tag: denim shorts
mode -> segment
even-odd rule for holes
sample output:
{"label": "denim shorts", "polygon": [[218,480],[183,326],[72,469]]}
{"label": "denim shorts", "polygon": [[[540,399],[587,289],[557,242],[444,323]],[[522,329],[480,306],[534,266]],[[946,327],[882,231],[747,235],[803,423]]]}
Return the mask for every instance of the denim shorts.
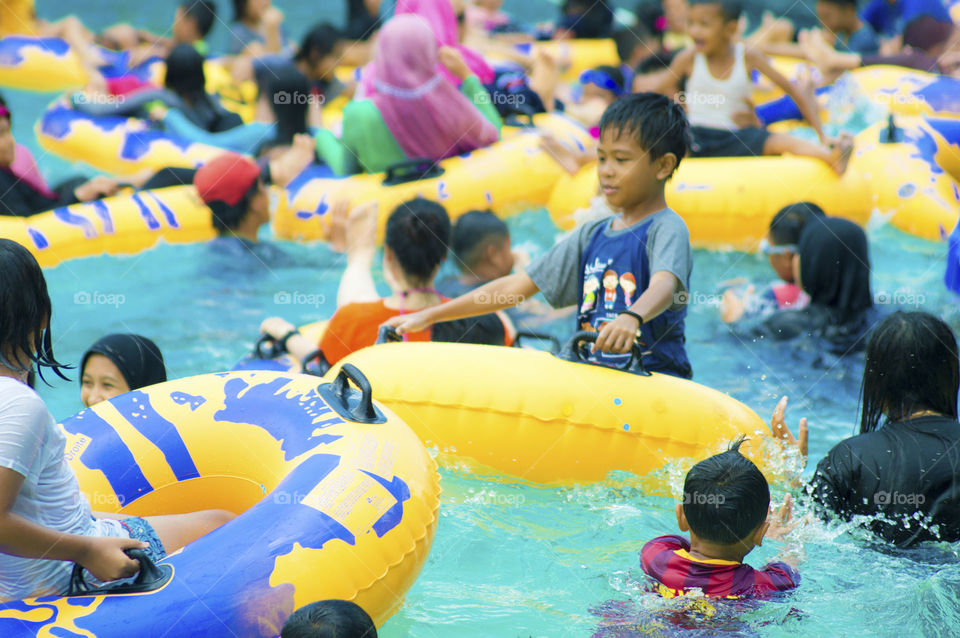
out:
{"label": "denim shorts", "polygon": [[163,558],[166,554],[165,550],[162,543],[152,525],[146,519],[139,517],[131,517],[119,521],[129,534],[130,538],[148,543],[149,547],[144,550],[152,561],[156,562]]}

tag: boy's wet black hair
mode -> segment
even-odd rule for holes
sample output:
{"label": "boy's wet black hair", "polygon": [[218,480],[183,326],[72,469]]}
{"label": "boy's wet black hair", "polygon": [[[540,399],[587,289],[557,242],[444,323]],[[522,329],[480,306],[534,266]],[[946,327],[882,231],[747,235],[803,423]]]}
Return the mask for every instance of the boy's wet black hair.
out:
{"label": "boy's wet black hair", "polygon": [[19,356],[20,360],[7,359],[6,364],[20,369],[29,368],[36,365],[40,378],[44,380],[43,367],[50,368],[64,380],[68,380],[61,370],[71,367],[59,363],[54,357],[50,325],[52,318],[52,307],[44,275],[35,257],[22,245],[9,239],[0,238],[0,355],[6,358]]}
{"label": "boy's wet black hair", "polygon": [[388,218],[385,233],[385,245],[393,251],[401,268],[413,283],[426,283],[446,257],[450,241],[451,225],[449,216],[445,208],[437,202],[418,197],[398,206]]}
{"label": "boy's wet black hair", "polygon": [[372,619],[363,609],[353,602],[342,600],[324,600],[307,605],[297,610],[288,618],[281,631],[280,638],[377,638],[378,634]]}
{"label": "boy's wet black hair", "polygon": [[216,8],[214,4],[207,0],[187,0],[181,4],[185,15],[193,19],[202,38],[206,38],[213,26],[216,16]]}
{"label": "boy's wet black hair", "polygon": [[776,213],[769,226],[769,231],[774,245],[796,245],[799,241],[801,233],[809,220],[814,216],[825,217],[825,212],[818,206],[810,202],[799,202],[785,207]]}
{"label": "boy's wet black hair", "polygon": [[602,116],[599,127],[601,139],[606,130],[617,131],[620,135],[631,134],[640,146],[649,154],[651,161],[655,161],[668,153],[673,153],[677,159],[677,167],[686,154],[690,143],[689,123],[682,107],[662,94],[648,92],[627,95],[619,98],[608,107]]}
{"label": "boy's wet black hair", "polygon": [[294,57],[295,61],[305,61],[314,63],[334,52],[338,43],[344,39],[342,32],[329,23],[324,22],[315,25],[309,30],[302,40],[300,48]]}
{"label": "boy's wet black hair", "polygon": [[700,5],[717,5],[725,22],[736,21],[740,19],[743,8],[741,0],[689,0],[689,6]]}
{"label": "boy's wet black hair", "polygon": [[509,236],[509,230],[506,224],[490,211],[473,210],[466,213],[459,218],[453,228],[452,235],[452,251],[457,263],[457,267],[462,271],[469,270],[476,266],[486,247],[494,241],[499,241]]}
{"label": "boy's wet black hair", "polygon": [[740,453],[739,449],[745,439],[742,437],[732,443],[726,452],[708,458],[694,465],[688,473],[684,481],[683,511],[691,530],[699,538],[709,542],[731,545],[745,539],[766,519],[770,502],[769,485],[756,465]]}

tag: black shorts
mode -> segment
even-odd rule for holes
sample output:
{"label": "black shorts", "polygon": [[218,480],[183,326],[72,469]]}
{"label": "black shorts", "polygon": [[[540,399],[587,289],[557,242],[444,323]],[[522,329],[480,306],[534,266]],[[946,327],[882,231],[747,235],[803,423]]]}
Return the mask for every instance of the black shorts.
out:
{"label": "black shorts", "polygon": [[765,143],[770,133],[764,129],[752,127],[735,130],[730,130],[691,126],[693,141],[690,151],[691,157],[729,157],[762,156]]}

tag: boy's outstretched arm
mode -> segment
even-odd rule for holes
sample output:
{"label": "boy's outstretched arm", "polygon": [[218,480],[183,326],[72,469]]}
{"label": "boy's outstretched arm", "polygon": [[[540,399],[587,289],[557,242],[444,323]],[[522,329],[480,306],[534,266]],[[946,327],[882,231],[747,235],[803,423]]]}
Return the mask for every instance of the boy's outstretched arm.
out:
{"label": "boy's outstretched arm", "polygon": [[448,302],[413,313],[394,317],[383,324],[395,328],[399,334],[422,331],[435,323],[477,316],[516,306],[539,292],[539,288],[524,271],[499,278]]}
{"label": "boy's outstretched arm", "polygon": [[[656,271],[651,277],[649,286],[628,310],[641,316],[647,323],[675,304],[675,295],[680,283],[676,275],[668,271]],[[625,353],[630,351],[640,325],[636,318],[622,313],[613,321],[603,326],[598,336],[595,348],[603,352],[614,353]]]}
{"label": "boy's outstretched arm", "polygon": [[773,67],[763,54],[755,50],[746,50],[745,59],[748,69],[755,69],[772,81],[795,101],[805,119],[817,133],[821,143],[826,143],[827,139],[824,135],[817,105],[814,101],[810,100],[808,96],[802,92],[789,80]]}

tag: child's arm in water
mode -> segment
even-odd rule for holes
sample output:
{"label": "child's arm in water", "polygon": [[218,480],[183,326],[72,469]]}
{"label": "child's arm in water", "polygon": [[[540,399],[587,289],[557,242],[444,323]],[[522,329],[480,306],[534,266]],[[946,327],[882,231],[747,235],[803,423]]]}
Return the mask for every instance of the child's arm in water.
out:
{"label": "child's arm in water", "polygon": [[516,306],[539,292],[539,288],[525,271],[495,279],[451,301],[410,314],[393,317],[382,325],[394,327],[399,334],[422,331],[436,323],[481,315]]}
{"label": "child's arm in water", "polygon": [[[629,310],[643,317],[644,322],[649,322],[674,304],[675,294],[680,286],[679,279],[670,271],[656,271],[651,277],[649,285]],[[596,349],[607,353],[622,353],[629,352],[635,340],[637,331],[640,326],[636,318],[622,313],[613,321],[605,325],[601,329],[596,342]]]}
{"label": "child's arm in water", "polygon": [[801,91],[789,80],[773,67],[763,54],[755,50],[747,49],[744,54],[746,63],[748,67],[748,72],[756,70],[768,78],[792,98],[798,106],[804,118],[816,132],[821,143],[826,144],[828,141],[824,134],[817,104],[809,99],[808,95]]}
{"label": "child's arm in water", "polygon": [[147,544],[131,538],[110,538],[92,537],[58,532],[32,522],[11,511],[24,482],[24,475],[3,466],[0,470],[0,551],[25,558],[48,559],[75,562],[87,568],[95,578],[103,582],[133,576],[139,568],[138,562],[128,557],[123,550],[137,548],[146,548]]}

